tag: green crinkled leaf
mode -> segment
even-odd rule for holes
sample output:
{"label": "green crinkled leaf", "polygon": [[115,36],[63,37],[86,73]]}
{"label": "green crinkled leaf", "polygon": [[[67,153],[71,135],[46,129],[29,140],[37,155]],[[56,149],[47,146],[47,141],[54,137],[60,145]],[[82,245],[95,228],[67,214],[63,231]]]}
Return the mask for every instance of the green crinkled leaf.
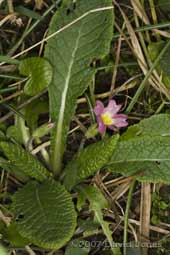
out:
{"label": "green crinkled leaf", "polygon": [[94,144],[90,145],[78,153],[73,160],[69,163],[68,164],[65,169],[66,175],[64,180],[64,184],[69,191],[75,184],[76,184],[94,174],[102,168],[108,161],[113,153],[119,138],[119,134],[110,138],[108,138]]}
{"label": "green crinkled leaf", "polygon": [[0,167],[5,169],[6,170],[10,171],[9,170],[11,165],[10,165],[9,161],[8,161],[2,157],[0,157]]}
{"label": "green crinkled leaf", "polygon": [[28,179],[29,178],[25,175],[23,174],[25,173],[21,172],[22,171],[13,165],[12,164],[9,160],[3,159],[5,158],[0,157],[0,167],[6,171],[8,171],[12,173],[17,179],[23,182],[26,182]]}
{"label": "green crinkled leaf", "polygon": [[25,85],[24,90],[25,94],[32,96],[36,95],[37,94],[46,88],[47,88],[50,83],[52,79],[52,75],[53,73],[52,68],[48,61],[45,59],[38,57],[31,57],[24,60],[20,63],[19,68],[20,74],[25,75],[23,76],[28,76],[28,80]]}
{"label": "green crinkled leaf", "polygon": [[[83,93],[93,78],[96,70],[90,64],[95,60],[104,57],[109,51],[111,41],[113,32],[113,9],[93,11],[97,9],[110,6],[112,8],[112,0],[88,0],[90,1],[78,0],[75,2],[69,0],[64,2],[63,6],[58,10],[52,19],[49,29],[49,35],[54,33],[74,21],[74,24],[70,25],[51,38],[47,43],[45,51],[45,56],[49,61],[53,67],[54,72],[53,79],[49,87],[50,110],[52,121],[56,122],[56,127],[52,139],[52,167],[57,170],[60,169],[61,161],[68,129],[73,115],[75,111],[76,103],[77,98]],[[82,16],[83,14],[85,18],[81,18],[75,22],[75,20]]]}
{"label": "green crinkled leaf", "polygon": [[49,175],[49,173],[43,165],[35,157],[25,150],[20,146],[19,145],[8,142],[3,142],[0,142],[0,146],[3,151],[5,155],[8,159],[9,164],[23,173],[40,181],[42,181],[48,177]]}
{"label": "green crinkled leaf", "polygon": [[110,161],[106,167],[109,171],[116,172],[120,173],[126,176],[137,175],[137,179],[141,181],[156,182],[162,182],[169,183],[170,181],[170,136],[165,137],[161,136],[151,136],[151,133],[150,136],[137,137],[133,139],[121,141],[118,144],[112,156]]}
{"label": "green crinkled leaf", "polygon": [[[168,146],[170,133],[169,129],[170,125],[170,114],[157,114],[159,115],[154,115],[149,118],[144,119],[137,124],[130,126],[125,133],[121,136],[120,141],[117,148],[114,153],[111,161],[115,159],[115,163],[108,167],[111,171],[118,172],[126,176],[134,175],[137,174],[139,180],[144,181],[158,182],[161,181],[165,182],[169,182],[168,177],[170,180],[170,172],[169,168],[170,166],[168,156]],[[121,157],[122,161],[118,163],[117,160]],[[162,154],[161,150],[166,154]],[[164,145],[164,140],[166,142]],[[124,155],[122,158],[122,154]],[[152,153],[149,152],[152,151]]]}
{"label": "green crinkled leaf", "polygon": [[16,125],[11,125],[7,130],[6,135],[11,138],[12,138],[19,143],[22,144],[22,140],[23,142],[22,137],[22,133],[18,131],[18,129]]}
{"label": "green crinkled leaf", "polygon": [[120,140],[125,140],[132,139],[137,137],[148,136],[170,136],[170,114],[157,114],[159,115],[154,115],[149,118],[144,119],[137,124],[130,126],[125,133],[121,136]]}
{"label": "green crinkled leaf", "polygon": [[97,220],[97,222],[99,222],[103,230],[103,232],[106,236],[110,245],[112,251],[114,255],[119,255],[121,254],[119,248],[115,248],[117,247],[115,246],[112,238],[112,233],[110,229],[109,230],[109,225],[103,218],[103,216],[102,209],[107,208],[108,208],[108,203],[107,201],[101,192],[97,187],[93,186],[90,186],[83,189],[81,189],[80,198],[81,196],[81,203],[78,199],[78,204],[79,210],[81,206],[82,206],[86,199],[88,199],[90,203],[90,211],[91,209],[94,213]]}
{"label": "green crinkled leaf", "polygon": [[71,238],[74,232],[76,225],[76,214],[72,200],[71,196],[65,189],[61,184],[52,180],[47,180],[43,183],[39,184],[35,182],[31,182],[15,193],[13,197],[12,210],[15,216],[15,222],[17,229],[22,236],[29,239],[32,243],[40,247],[48,249],[58,249],[65,245]]}
{"label": "green crinkled leaf", "polygon": [[3,255],[8,255],[8,254],[5,248],[0,244],[0,254]]}

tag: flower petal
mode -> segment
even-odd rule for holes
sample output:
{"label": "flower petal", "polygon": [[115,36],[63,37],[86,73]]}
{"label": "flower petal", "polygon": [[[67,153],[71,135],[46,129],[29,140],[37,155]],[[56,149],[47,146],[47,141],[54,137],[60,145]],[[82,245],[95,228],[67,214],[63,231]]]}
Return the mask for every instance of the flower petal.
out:
{"label": "flower petal", "polygon": [[102,102],[98,100],[97,102],[96,100],[96,106],[94,108],[94,113],[97,115],[95,116],[100,116],[102,113],[104,109],[104,106]]}
{"label": "flower petal", "polygon": [[112,116],[116,114],[121,108],[121,105],[117,105],[115,100],[110,100],[107,107],[105,107],[104,112],[110,113],[111,116],[112,114]]}
{"label": "flower petal", "polygon": [[127,118],[128,118],[127,115],[121,114],[116,114],[114,117],[114,126],[119,127],[126,127],[128,125]]}
{"label": "flower petal", "polygon": [[127,118],[129,117],[125,114],[116,114],[115,113],[114,118],[121,118],[125,120],[129,119]]}
{"label": "flower petal", "polygon": [[97,119],[98,125],[98,129],[99,133],[103,134],[106,130],[106,127],[103,122],[101,118],[99,116]]}

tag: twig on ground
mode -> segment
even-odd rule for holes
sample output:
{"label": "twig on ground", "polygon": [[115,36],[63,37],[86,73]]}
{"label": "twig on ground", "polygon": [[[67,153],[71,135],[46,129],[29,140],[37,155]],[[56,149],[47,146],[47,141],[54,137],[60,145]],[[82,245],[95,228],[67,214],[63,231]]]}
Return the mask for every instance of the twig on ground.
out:
{"label": "twig on ground", "polygon": [[25,247],[25,248],[29,255],[36,255],[36,254],[28,245],[26,246]]}
{"label": "twig on ground", "polygon": [[[141,212],[140,219],[140,240],[141,244],[143,242],[149,241],[150,233],[150,224],[151,206],[151,184],[149,183],[142,183],[141,194],[141,207],[140,214]],[[145,247],[143,248],[142,249],[143,253],[141,254],[146,255],[148,254],[148,249],[149,248]]]}

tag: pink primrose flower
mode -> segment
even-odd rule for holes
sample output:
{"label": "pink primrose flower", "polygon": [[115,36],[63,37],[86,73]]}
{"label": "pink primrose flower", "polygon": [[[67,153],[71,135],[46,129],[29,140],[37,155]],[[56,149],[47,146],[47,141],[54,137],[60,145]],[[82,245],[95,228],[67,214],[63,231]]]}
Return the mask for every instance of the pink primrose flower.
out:
{"label": "pink primrose flower", "polygon": [[127,115],[123,114],[118,114],[118,113],[122,106],[117,104],[115,100],[110,100],[107,107],[104,107],[103,103],[102,102],[98,100],[96,103],[96,105],[94,108],[94,112],[96,116],[98,124],[98,130],[102,135],[106,130],[106,128],[108,128],[115,131],[117,130],[117,128],[125,127],[128,125],[127,118],[128,118]]}

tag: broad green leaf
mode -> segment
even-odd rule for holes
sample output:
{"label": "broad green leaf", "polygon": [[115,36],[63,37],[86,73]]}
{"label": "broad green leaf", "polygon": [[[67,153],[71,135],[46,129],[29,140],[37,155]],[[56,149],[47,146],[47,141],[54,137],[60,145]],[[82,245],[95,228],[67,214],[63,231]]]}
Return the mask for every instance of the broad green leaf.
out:
{"label": "broad green leaf", "polygon": [[23,142],[22,137],[22,136],[21,132],[19,132],[17,127],[15,125],[11,125],[7,130],[6,135],[8,136],[6,137],[12,138],[19,143],[22,144],[22,140]]}
{"label": "broad green leaf", "polygon": [[[118,147],[122,144],[121,142],[125,142],[125,146],[132,146],[134,150],[131,150],[132,155],[138,146],[137,144],[136,147],[133,147],[133,138],[134,140],[134,146],[135,146],[136,142],[136,138],[138,139],[136,144],[144,142],[147,148],[144,148],[138,152],[138,156],[135,161],[135,153],[134,156],[134,162],[125,163],[126,166],[123,166],[123,163],[119,165],[113,166],[110,168],[114,171],[119,167],[119,172],[127,176],[135,174],[139,174],[138,180],[150,180],[156,182],[160,180],[167,181],[165,176],[165,172],[167,168],[169,163],[159,164],[159,157],[155,159],[156,163],[152,162],[158,151],[162,149],[157,146],[164,146],[163,141],[160,137],[167,137],[169,140],[170,133],[169,129],[170,125],[170,114],[157,114],[159,115],[154,115],[141,121],[137,124],[130,126],[124,134],[120,138],[120,143],[115,151],[115,154],[120,149],[124,154],[124,149]],[[151,148],[150,142],[152,142],[155,147],[153,145],[154,156],[152,155],[148,158],[148,162],[144,159],[139,157],[144,157],[142,153],[147,153]],[[149,141],[145,141],[148,139],[143,140],[144,137],[149,137]],[[128,154],[130,149],[127,149],[126,155]],[[142,176],[140,176],[140,172],[143,172]],[[164,162],[168,162],[168,157],[167,155],[167,160]],[[158,142],[160,138],[161,143]],[[146,172],[146,168],[148,168]],[[166,152],[168,154],[168,151]],[[131,159],[128,160],[131,161]],[[124,168],[124,170],[121,169]]]}
{"label": "broad green leaf", "polygon": [[82,191],[81,192],[80,194],[81,198],[81,202],[78,201],[78,206],[79,210],[80,208],[87,198],[88,199],[90,203],[90,211],[91,209],[94,213],[97,220],[100,224],[103,230],[103,232],[106,236],[110,245],[112,251],[114,255],[119,255],[121,254],[119,248],[116,248],[113,241],[112,237],[112,233],[110,229],[109,230],[109,225],[103,218],[102,209],[107,208],[108,208],[108,203],[107,201],[101,192],[98,188],[93,186],[90,186],[80,190]]}
{"label": "broad green leaf", "polygon": [[11,172],[16,178],[24,183],[24,182],[28,181],[28,177],[25,175],[24,174],[22,171],[15,166],[8,160],[4,159],[5,158],[0,157],[0,168],[1,168],[6,171]]}
{"label": "broad green leaf", "polygon": [[170,181],[170,136],[165,137],[161,136],[151,136],[151,133],[150,136],[137,137],[133,139],[127,140],[123,140],[119,142],[109,162],[106,167],[109,171],[116,172],[120,173],[126,176],[137,175],[138,180],[142,181],[155,182],[162,182],[169,183]]}
{"label": "broad green leaf", "polygon": [[49,175],[49,173],[43,165],[35,157],[25,150],[20,146],[19,145],[8,142],[2,141],[4,142],[0,142],[0,147],[3,151],[5,155],[8,159],[10,164],[19,170],[23,173],[40,181],[42,181],[48,177]]}
{"label": "broad green leaf", "polygon": [[73,160],[69,163],[68,164],[65,169],[66,175],[64,180],[64,184],[68,190],[71,190],[74,185],[94,174],[102,168],[108,161],[113,153],[119,138],[119,135],[116,135],[98,142],[87,147],[78,153]]}
{"label": "broad green leaf", "polygon": [[67,247],[65,253],[65,255],[88,255],[90,251],[90,242],[88,245],[88,242],[83,240],[73,240]]}
{"label": "broad green leaf", "polygon": [[15,193],[13,197],[12,210],[15,216],[15,222],[17,229],[22,236],[30,240],[34,244],[40,247],[47,249],[58,249],[65,245],[71,238],[74,232],[76,225],[76,214],[72,200],[71,196],[65,189],[61,184],[52,180],[46,180],[44,183],[40,184],[36,182],[31,182],[21,189]]}
{"label": "broad green leaf", "polygon": [[170,114],[157,114],[159,115],[154,115],[149,118],[144,119],[137,124],[130,126],[127,130],[120,138],[120,140],[125,140],[132,139],[137,137],[148,136],[170,136]]}
{"label": "broad green leaf", "polygon": [[8,254],[5,248],[0,244],[0,254],[3,255],[8,255]]}
{"label": "broad green leaf", "polygon": [[53,67],[54,72],[53,79],[49,87],[50,111],[52,122],[56,122],[56,127],[52,139],[52,167],[56,173],[60,171],[65,142],[70,122],[75,111],[77,98],[83,93],[91,81],[96,71],[91,64],[97,59],[104,57],[109,51],[111,41],[113,32],[113,15],[112,2],[111,0],[89,0],[91,1],[78,0],[75,2],[69,0],[64,2],[63,6],[58,10],[52,19],[49,29],[49,35],[59,31],[56,35],[51,38],[47,43],[45,51],[45,56],[49,61]]}
{"label": "broad green leaf", "polygon": [[47,88],[50,83],[52,79],[52,75],[53,73],[52,68],[48,61],[45,59],[38,57],[31,57],[24,60],[20,63],[19,68],[20,74],[25,75],[23,76],[28,76],[28,80],[25,85],[24,90],[25,94],[32,96],[33,96],[44,90],[46,88]]}
{"label": "broad green leaf", "polygon": [[8,160],[7,160],[2,157],[0,157],[0,167],[8,171],[11,169],[11,165]]}

